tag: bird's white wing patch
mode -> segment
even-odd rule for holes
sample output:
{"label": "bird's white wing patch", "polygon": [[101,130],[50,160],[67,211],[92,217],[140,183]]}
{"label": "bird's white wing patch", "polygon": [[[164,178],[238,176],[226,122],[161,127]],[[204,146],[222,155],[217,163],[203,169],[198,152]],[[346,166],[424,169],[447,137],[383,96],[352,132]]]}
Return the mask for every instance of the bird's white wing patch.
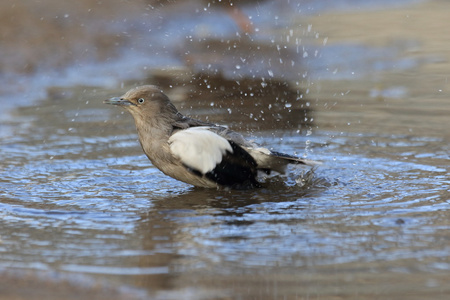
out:
{"label": "bird's white wing patch", "polygon": [[208,129],[209,127],[200,126],[202,127],[194,127],[178,131],[169,138],[170,149],[173,155],[181,160],[183,164],[191,168],[200,171],[203,175],[213,170],[222,160],[223,156],[227,151],[231,153],[233,152],[232,148],[229,142],[224,138],[209,130]]}

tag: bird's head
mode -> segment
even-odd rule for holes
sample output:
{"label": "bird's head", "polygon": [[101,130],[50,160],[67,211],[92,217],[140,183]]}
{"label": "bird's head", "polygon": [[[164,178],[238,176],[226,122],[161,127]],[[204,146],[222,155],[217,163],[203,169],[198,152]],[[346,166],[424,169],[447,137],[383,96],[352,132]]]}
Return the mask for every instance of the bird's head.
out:
{"label": "bird's head", "polygon": [[130,90],[120,97],[114,97],[104,101],[105,104],[117,105],[126,109],[132,114],[137,123],[144,122],[167,119],[171,118],[177,114],[177,110],[170,101],[168,97],[163,93],[161,89],[156,86],[150,85],[145,85],[134,88]]}

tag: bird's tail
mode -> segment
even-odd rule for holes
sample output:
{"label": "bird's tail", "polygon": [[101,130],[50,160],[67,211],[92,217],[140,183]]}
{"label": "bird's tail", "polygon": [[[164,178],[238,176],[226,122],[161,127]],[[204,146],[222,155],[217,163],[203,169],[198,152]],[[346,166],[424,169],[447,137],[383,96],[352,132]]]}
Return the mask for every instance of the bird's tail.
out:
{"label": "bird's tail", "polygon": [[293,164],[302,164],[310,166],[315,166],[322,165],[322,162],[305,159],[294,156],[288,154],[272,151],[271,152],[272,156],[275,158],[281,159],[282,160],[286,163]]}
{"label": "bird's tail", "polygon": [[258,169],[268,172],[268,171],[273,170],[279,173],[284,174],[286,170],[287,164],[301,164],[311,166],[316,166],[321,164],[321,162],[313,161],[300,158],[290,155],[278,152],[272,151],[262,147],[258,148],[253,148],[247,149],[251,155],[257,163]]}

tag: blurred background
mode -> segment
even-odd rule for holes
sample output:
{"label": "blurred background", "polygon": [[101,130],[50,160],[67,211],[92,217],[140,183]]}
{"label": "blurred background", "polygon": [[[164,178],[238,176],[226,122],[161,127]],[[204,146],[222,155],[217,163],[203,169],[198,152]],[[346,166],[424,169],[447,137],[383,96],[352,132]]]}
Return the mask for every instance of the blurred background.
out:
{"label": "blurred background", "polygon": [[[121,0],[99,1],[14,0],[0,2],[0,299],[441,299],[449,299],[450,254],[449,119],[450,34],[447,27],[450,2],[442,0],[398,0],[392,1],[332,0],[184,0]],[[131,116],[101,102],[140,84],[159,84],[182,113],[226,125],[275,150],[325,162],[318,170],[294,169],[286,176],[269,177],[264,188],[253,191],[208,191],[191,187],[167,177],[154,168],[141,151]]]}

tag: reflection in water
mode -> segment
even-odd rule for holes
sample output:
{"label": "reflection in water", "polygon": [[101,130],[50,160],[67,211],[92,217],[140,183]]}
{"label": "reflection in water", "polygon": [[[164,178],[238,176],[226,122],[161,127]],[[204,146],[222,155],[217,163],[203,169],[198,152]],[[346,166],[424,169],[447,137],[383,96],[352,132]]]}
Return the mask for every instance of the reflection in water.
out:
{"label": "reflection in water", "polygon": [[[194,284],[205,293],[256,295],[260,287],[259,282],[266,280],[287,284],[283,274],[292,274],[299,285],[310,286],[315,294],[324,283],[334,282],[330,275],[337,266],[357,270],[357,276],[368,276],[359,266],[367,263],[376,274],[398,270],[408,273],[418,268],[417,261],[427,259],[425,270],[444,270],[448,249],[445,240],[447,205],[445,176],[446,144],[443,138],[419,137],[404,135],[341,134],[323,131],[307,137],[281,129],[276,137],[269,132],[259,132],[258,142],[265,144],[277,142],[282,150],[291,153],[308,146],[309,155],[327,163],[311,173],[302,174],[302,169],[292,169],[287,178],[270,177],[268,186],[258,190],[229,192],[192,188],[165,176],[153,168],[141,153],[131,120],[114,111],[102,109],[101,99],[108,97],[104,92],[93,95],[82,90],[71,89],[69,98],[57,97],[41,103],[39,109],[23,108],[17,111],[16,121],[31,120],[31,126],[13,128],[14,138],[2,141],[2,242],[0,265],[19,268],[83,273],[112,280],[154,292],[175,297]],[[205,99],[192,108],[193,113],[212,107]],[[218,119],[229,117],[228,112],[219,110],[214,113]],[[117,114],[112,123],[104,123],[110,113]],[[308,278],[315,278],[316,285],[305,285]],[[306,180],[301,186],[295,181],[300,177]],[[293,113],[282,109],[278,113],[287,115]],[[282,289],[283,295],[290,295],[289,290]],[[242,291],[243,281],[249,289]],[[58,113],[63,105],[65,114]],[[249,272],[257,277],[246,277]]]}
{"label": "reflection in water", "polygon": [[[311,173],[302,174],[302,169],[291,169],[286,182],[275,177],[270,178],[268,186],[258,190],[229,192],[192,188],[165,176],[153,168],[140,151],[131,118],[124,118],[118,111],[102,109],[101,100],[116,92],[87,92],[83,89],[71,89],[69,98],[55,98],[42,102],[39,108],[22,108],[16,112],[16,123],[29,119],[30,127],[12,126],[13,138],[2,140],[1,165],[1,205],[2,241],[0,267],[9,267],[82,273],[141,288],[159,297],[169,296],[175,298],[188,291],[197,297],[200,293],[226,295],[256,295],[266,280],[289,287],[306,286],[315,294],[330,292],[320,289],[325,284],[335,284],[337,279],[328,274],[339,272],[383,283],[382,274],[401,271],[408,274],[420,267],[422,272],[445,270],[448,246],[444,237],[448,225],[445,163],[447,159],[445,139],[428,137],[358,134],[317,131],[314,135],[304,136],[291,131],[279,130],[277,135],[262,131],[257,139],[260,144],[278,143],[282,151],[293,153],[307,147],[309,156],[327,163]],[[212,106],[200,101],[191,110],[195,113]],[[214,112],[218,119],[228,118],[228,112],[219,110]],[[283,288],[277,292],[287,296],[292,295],[290,288]],[[367,266],[381,277],[368,277]],[[300,175],[307,181],[302,184],[296,184]],[[432,278],[440,286],[441,278],[437,275]],[[199,288],[198,293],[190,290],[191,285]],[[278,113],[286,115],[292,113],[282,109]],[[426,155],[432,149],[437,156]],[[248,126],[245,118],[241,124]],[[315,284],[307,283],[312,278]]]}
{"label": "reflection in water", "polygon": [[313,124],[313,112],[309,102],[305,97],[303,90],[294,84],[277,79],[254,79],[245,77],[238,81],[228,79],[219,74],[193,74],[184,70],[179,71],[159,72],[149,77],[148,82],[156,83],[166,91],[171,99],[186,100],[184,103],[180,103],[181,108],[188,105],[196,114],[190,116],[224,125],[229,125],[242,131],[255,130],[297,130],[298,132],[310,129]]}

